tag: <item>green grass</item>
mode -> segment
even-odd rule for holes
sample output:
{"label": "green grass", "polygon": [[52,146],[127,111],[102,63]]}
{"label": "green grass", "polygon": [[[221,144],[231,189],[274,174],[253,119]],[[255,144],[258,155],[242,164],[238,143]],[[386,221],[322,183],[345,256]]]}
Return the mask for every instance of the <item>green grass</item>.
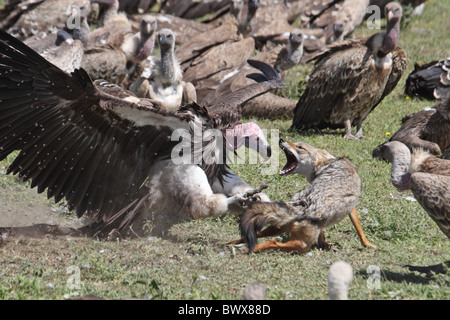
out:
{"label": "green grass", "polygon": [[[408,57],[408,69],[396,89],[368,117],[363,126],[366,139],[360,142],[342,140],[341,132],[303,135],[289,131],[290,121],[279,120],[275,121],[255,120],[265,129],[279,129],[279,136],[290,141],[302,140],[318,147],[326,149],[336,156],[348,156],[358,166],[363,188],[358,210],[363,228],[368,238],[379,249],[363,248],[349,219],[345,219],[327,230],[327,240],[333,244],[335,251],[313,248],[310,253],[301,255],[272,251],[247,255],[240,249],[230,249],[224,243],[239,237],[238,218],[232,215],[182,222],[173,226],[165,238],[155,237],[106,241],[57,238],[12,240],[0,247],[0,299],[64,299],[73,295],[95,294],[107,298],[180,299],[241,299],[243,287],[252,281],[261,281],[268,286],[268,299],[327,299],[327,272],[331,263],[340,260],[348,261],[354,267],[354,277],[348,298],[366,300],[419,299],[450,299],[449,273],[428,276],[407,270],[404,265],[433,265],[450,259],[449,241],[418,204],[394,195],[399,195],[389,180],[389,164],[371,159],[371,153],[374,147],[383,142],[400,127],[400,120],[404,116],[434,103],[410,99],[403,95],[403,83],[416,62],[422,63],[448,56],[450,21],[450,1],[428,0],[422,16],[413,17],[400,36],[400,45],[406,50]],[[232,168],[245,180],[256,186],[268,180],[272,182],[266,191],[273,200],[286,200],[307,183],[303,178],[291,176],[261,175],[260,166],[236,165]],[[48,208],[54,206],[14,177],[0,175],[1,201],[23,206],[22,198],[33,215],[33,206]],[[288,89],[282,94],[297,98],[302,87],[298,80],[306,78],[309,66],[299,66],[290,72],[287,81]],[[369,272],[371,267],[379,270],[380,287],[370,287],[377,275]],[[357,36],[373,33],[363,25],[356,31]],[[0,164],[0,170],[4,170],[13,158],[9,158]],[[67,214],[53,213],[54,219],[67,219]],[[279,165],[284,165],[284,155],[280,154]]]}

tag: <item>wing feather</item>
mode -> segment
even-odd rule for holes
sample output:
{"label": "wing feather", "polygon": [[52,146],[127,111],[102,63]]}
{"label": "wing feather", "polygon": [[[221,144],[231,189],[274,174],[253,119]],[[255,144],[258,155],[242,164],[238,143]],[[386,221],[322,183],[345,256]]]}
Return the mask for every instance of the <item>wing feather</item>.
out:
{"label": "wing feather", "polygon": [[174,143],[169,140],[170,132],[175,128],[185,126],[190,118],[185,114],[167,114],[164,109],[147,101],[137,99],[118,87],[112,87],[92,81],[84,70],[80,69],[68,74],[54,66],[24,44],[4,31],[0,32],[0,161],[15,150],[21,150],[6,172],[17,174],[25,180],[31,180],[31,185],[41,192],[47,190],[47,197],[54,197],[57,202],[66,197],[70,210],[76,209],[78,217],[86,213],[98,221],[107,219],[140,197],[148,169],[157,158],[169,153]]}
{"label": "wing feather", "polygon": [[414,173],[411,178],[411,189],[414,195],[417,200],[446,236],[450,238],[450,176],[439,175],[423,173]]}
{"label": "wing feather", "polygon": [[251,60],[246,61],[253,67],[263,72],[263,74],[252,74],[250,78],[258,82],[241,88],[221,98],[210,106],[208,109],[212,116],[220,120],[219,126],[228,127],[233,127],[240,119],[240,114],[238,107],[242,105],[246,102],[271,90],[285,87],[277,71],[271,66],[261,61]]}

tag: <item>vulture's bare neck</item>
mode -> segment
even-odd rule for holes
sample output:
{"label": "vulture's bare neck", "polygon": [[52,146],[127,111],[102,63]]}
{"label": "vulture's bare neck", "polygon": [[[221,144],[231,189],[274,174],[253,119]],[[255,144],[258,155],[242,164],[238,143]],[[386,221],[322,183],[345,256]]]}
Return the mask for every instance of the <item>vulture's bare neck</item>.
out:
{"label": "vulture's bare neck", "polygon": [[138,61],[142,61],[146,59],[152,52],[154,47],[156,35],[154,31],[151,35],[145,35],[141,32],[141,38],[140,38],[138,50],[136,51],[135,58]]}
{"label": "vulture's bare neck", "polygon": [[386,56],[387,54],[391,52],[397,47],[400,31],[400,20],[396,20],[396,21],[388,23],[386,32],[384,36],[382,45],[377,54],[380,57]]}
{"label": "vulture's bare neck", "polygon": [[90,27],[87,21],[86,17],[81,17],[81,21],[80,28],[75,28],[73,32],[73,38],[81,41],[85,48],[88,46],[89,42]]}
{"label": "vulture's bare neck", "polygon": [[382,60],[397,47],[400,31],[400,19],[393,21],[389,21],[385,32],[381,32],[377,33],[372,36],[367,40],[366,44],[374,55],[379,59],[377,60]]}
{"label": "vulture's bare neck", "polygon": [[401,190],[405,190],[410,189],[410,182],[411,174],[410,170],[411,158],[411,153],[406,146],[400,150],[395,150],[392,161],[391,174],[391,179],[392,183],[397,189]]}
{"label": "vulture's bare neck", "polygon": [[287,47],[288,51],[288,59],[293,65],[297,65],[300,61],[303,55],[303,43],[289,42]]}
{"label": "vulture's bare neck", "polygon": [[377,55],[379,58],[383,58],[391,52],[396,48],[398,43],[398,39],[400,35],[400,19],[396,19],[396,20],[388,22],[385,33],[382,33],[383,37],[383,42],[382,40],[381,46],[377,51]]}
{"label": "vulture's bare neck", "polygon": [[177,81],[177,77],[176,66],[177,63],[173,47],[162,47],[161,50],[161,61],[160,59],[161,67],[161,73],[163,81],[167,83],[173,83]]}

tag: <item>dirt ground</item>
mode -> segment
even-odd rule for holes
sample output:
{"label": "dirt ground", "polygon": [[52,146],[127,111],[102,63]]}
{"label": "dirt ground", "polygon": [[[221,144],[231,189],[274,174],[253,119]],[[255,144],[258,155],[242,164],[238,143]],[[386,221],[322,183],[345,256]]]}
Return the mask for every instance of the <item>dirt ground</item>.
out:
{"label": "dirt ground", "polygon": [[76,228],[81,227],[84,223],[84,219],[78,219],[72,214],[68,213],[66,207],[62,204],[55,204],[51,201],[47,200],[45,194],[38,194],[36,189],[32,189],[23,183],[16,183],[18,184],[5,186],[0,189],[0,228],[25,227],[33,226],[41,224],[56,225],[62,225]]}

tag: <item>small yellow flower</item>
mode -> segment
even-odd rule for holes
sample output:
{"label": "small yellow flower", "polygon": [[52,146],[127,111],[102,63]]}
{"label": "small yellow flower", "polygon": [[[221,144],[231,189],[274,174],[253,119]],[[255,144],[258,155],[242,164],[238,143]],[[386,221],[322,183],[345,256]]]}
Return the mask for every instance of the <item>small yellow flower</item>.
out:
{"label": "small yellow flower", "polygon": [[408,96],[405,97],[406,100],[410,100],[410,97]]}
{"label": "small yellow flower", "polygon": [[389,132],[384,133],[387,135],[385,136],[390,136],[392,134]]}
{"label": "small yellow flower", "polygon": [[301,78],[300,77],[299,82],[303,82],[304,80],[305,79]]}

